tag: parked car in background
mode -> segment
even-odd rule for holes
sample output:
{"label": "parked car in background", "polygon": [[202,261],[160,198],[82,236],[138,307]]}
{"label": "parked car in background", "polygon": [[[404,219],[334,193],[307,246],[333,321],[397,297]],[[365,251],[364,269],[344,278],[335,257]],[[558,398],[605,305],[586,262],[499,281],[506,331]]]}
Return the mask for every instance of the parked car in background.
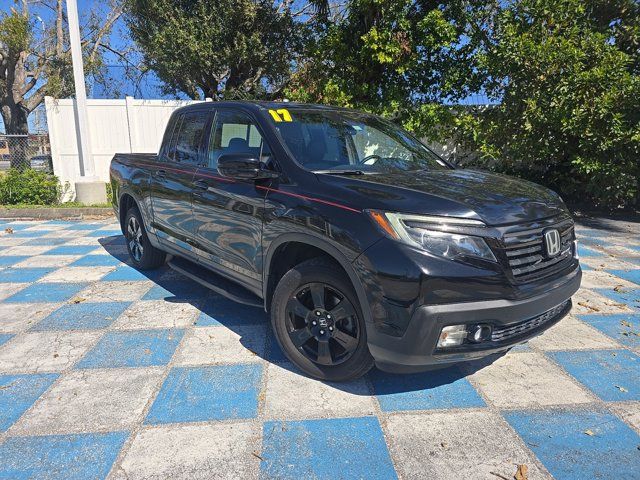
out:
{"label": "parked car in background", "polygon": [[159,267],[168,258],[171,267],[233,299],[269,310],[273,331],[285,355],[304,372],[317,378],[336,381],[357,378],[374,366],[393,372],[413,372],[502,352],[543,332],[566,315],[581,281],[573,221],[560,196],[544,187],[505,176],[455,168],[401,128],[377,116],[344,109],[302,104],[245,102],[207,102],[175,110],[169,122],[158,154],[115,154],[110,167],[113,202],[134,265],[143,270]]}
{"label": "parked car in background", "polygon": [[53,168],[52,159],[51,155],[47,154],[45,155],[36,155],[31,157],[30,161],[30,165],[32,169],[49,173],[53,173]]}

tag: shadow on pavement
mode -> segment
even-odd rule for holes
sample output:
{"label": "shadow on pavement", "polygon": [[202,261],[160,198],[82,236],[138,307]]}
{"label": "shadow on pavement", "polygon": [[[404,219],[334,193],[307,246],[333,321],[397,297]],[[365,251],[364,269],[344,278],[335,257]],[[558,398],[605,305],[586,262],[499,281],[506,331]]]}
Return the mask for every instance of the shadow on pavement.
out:
{"label": "shadow on pavement", "polygon": [[[201,312],[195,323],[196,326],[223,326],[237,334],[242,345],[252,351],[255,340],[247,337],[248,327],[255,326],[267,326],[266,335],[266,348],[264,352],[254,352],[265,360],[302,376],[307,376],[290,363],[280,348],[272,332],[269,315],[262,309],[235,302],[206,288],[165,265],[156,270],[146,271],[136,271],[156,284],[143,298],[147,300],[163,300],[169,302],[190,304]],[[487,357],[479,361],[469,362],[463,365],[438,368],[421,373],[409,374],[395,374],[383,372],[375,368],[364,378],[372,385],[375,395],[390,395],[409,392],[426,391],[453,384],[491,363],[504,354]],[[106,251],[129,268],[133,268],[128,261],[128,254],[123,236],[100,237],[99,242]],[[352,386],[355,382],[322,382],[332,387],[353,393],[362,391]]]}

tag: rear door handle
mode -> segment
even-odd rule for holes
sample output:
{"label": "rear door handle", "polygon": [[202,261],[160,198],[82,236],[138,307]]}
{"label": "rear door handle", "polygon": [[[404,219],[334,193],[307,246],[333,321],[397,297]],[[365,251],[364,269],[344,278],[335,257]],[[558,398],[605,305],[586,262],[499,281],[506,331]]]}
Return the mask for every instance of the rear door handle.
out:
{"label": "rear door handle", "polygon": [[155,171],[155,176],[160,179],[164,179],[166,176],[166,170],[162,169],[160,169]]}
{"label": "rear door handle", "polygon": [[207,182],[201,180],[197,180],[195,181],[194,182],[194,186],[199,189],[202,190],[208,190],[209,186]]}

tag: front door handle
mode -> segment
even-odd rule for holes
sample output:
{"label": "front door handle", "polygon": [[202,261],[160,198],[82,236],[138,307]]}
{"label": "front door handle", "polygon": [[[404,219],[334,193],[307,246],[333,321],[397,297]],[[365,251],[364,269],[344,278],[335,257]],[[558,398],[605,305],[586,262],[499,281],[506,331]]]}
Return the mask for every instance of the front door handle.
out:
{"label": "front door handle", "polygon": [[201,180],[197,180],[194,182],[194,186],[199,189],[202,190],[208,190],[209,186],[207,183],[207,182]]}
{"label": "front door handle", "polygon": [[161,179],[165,179],[166,175],[166,170],[162,169],[158,169],[160,170],[156,170],[155,175],[157,178]]}

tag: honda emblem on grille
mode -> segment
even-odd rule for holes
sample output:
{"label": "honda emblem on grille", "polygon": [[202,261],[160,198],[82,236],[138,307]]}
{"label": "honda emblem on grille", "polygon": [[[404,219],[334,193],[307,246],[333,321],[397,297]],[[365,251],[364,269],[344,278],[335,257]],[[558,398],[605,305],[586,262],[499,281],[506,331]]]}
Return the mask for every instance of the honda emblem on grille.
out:
{"label": "honda emblem on grille", "polygon": [[544,241],[546,249],[547,256],[551,257],[555,256],[559,254],[561,249],[561,237],[559,231],[556,229],[550,229],[544,232]]}

